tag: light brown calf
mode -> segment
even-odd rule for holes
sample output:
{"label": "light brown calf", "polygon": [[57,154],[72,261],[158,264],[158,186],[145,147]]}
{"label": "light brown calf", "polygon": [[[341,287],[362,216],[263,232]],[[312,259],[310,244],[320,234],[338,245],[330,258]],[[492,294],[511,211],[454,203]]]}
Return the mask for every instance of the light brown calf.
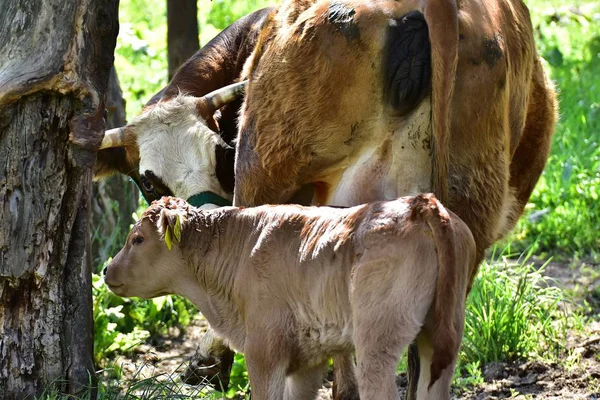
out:
{"label": "light brown calf", "polygon": [[426,338],[432,344],[431,365],[422,367],[417,396],[421,399],[450,399],[449,390],[464,325],[464,302],[469,274],[474,266],[475,244],[470,231],[460,219],[447,210],[430,194],[344,209],[291,206],[265,206],[254,208],[230,208],[202,211],[174,198],[164,198],[151,206],[133,228],[125,246],[107,267],[105,281],[112,291],[121,296],[153,297],[173,293],[189,298],[202,312],[215,330],[229,341],[232,347],[245,353],[253,399],[311,399],[321,385],[328,358],[338,354],[357,353],[359,393],[362,400],[398,399],[395,371],[402,350],[415,339]]}

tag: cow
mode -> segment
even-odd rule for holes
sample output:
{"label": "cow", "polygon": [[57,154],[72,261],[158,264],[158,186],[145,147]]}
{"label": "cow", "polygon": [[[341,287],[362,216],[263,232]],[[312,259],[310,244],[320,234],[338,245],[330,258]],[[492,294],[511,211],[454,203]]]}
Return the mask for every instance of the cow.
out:
{"label": "cow", "polygon": [[167,197],[153,203],[134,226],[124,246],[105,270],[105,283],[117,295],[150,298],[166,294],[178,294],[191,300],[202,312],[217,332],[227,338],[231,345],[245,354],[253,400],[304,400],[314,398],[321,385],[328,358],[338,353],[357,354],[359,391],[362,400],[400,399],[394,378],[396,367],[403,349],[423,330],[433,338],[431,363],[421,376],[419,399],[449,400],[451,383],[462,336],[467,282],[475,263],[475,242],[469,229],[456,215],[446,209],[430,194],[346,208],[308,207],[286,205],[245,208],[227,207],[208,211],[200,210],[179,199]]}
{"label": "cow", "polygon": [[[431,191],[467,224],[475,238],[477,265],[483,259],[485,250],[515,226],[548,159],[557,112],[555,93],[536,50],[529,12],[522,0],[380,0],[369,2],[357,0],[285,0],[263,27],[252,55],[248,58],[241,78],[249,80],[240,116],[235,165],[234,205],[284,204],[297,189],[310,184],[315,188],[314,204],[349,206]],[[431,339],[422,334],[409,351],[409,398],[414,398],[417,388],[419,365],[429,365]],[[344,373],[334,398],[353,399],[353,373]],[[353,368],[350,360],[341,360],[342,371]],[[476,267],[467,281],[472,284]]]}
{"label": "cow", "polygon": [[[247,205],[287,202],[300,187],[314,187],[314,203],[346,206],[434,190],[437,196],[463,219],[473,232],[477,246],[477,260],[481,260],[487,247],[513,227],[525,206],[547,160],[556,116],[556,101],[552,85],[548,82],[536,51],[528,9],[520,0],[479,2],[472,0],[375,1],[367,3],[356,0],[287,0],[276,10],[265,12],[257,24],[246,24],[252,43],[238,54],[227,46],[223,53],[245,62],[242,68],[237,63],[235,81],[250,79],[241,114],[239,135],[236,147],[234,204]],[[334,360],[341,367],[344,385],[337,388],[336,399],[355,399],[351,359]],[[210,82],[211,73],[220,76],[218,61],[195,79]],[[409,377],[415,378],[415,347],[411,347]],[[427,339],[419,341],[422,354],[428,354]],[[410,379],[410,394],[415,392],[417,379]],[[156,189],[156,195],[173,193]]]}

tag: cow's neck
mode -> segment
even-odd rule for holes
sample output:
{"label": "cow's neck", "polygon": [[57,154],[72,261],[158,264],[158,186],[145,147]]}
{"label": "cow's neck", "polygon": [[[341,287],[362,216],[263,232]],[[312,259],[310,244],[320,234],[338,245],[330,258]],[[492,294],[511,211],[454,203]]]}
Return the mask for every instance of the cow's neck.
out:
{"label": "cow's neck", "polygon": [[431,139],[431,102],[427,97],[410,115],[404,118],[390,118],[388,124],[390,136],[372,134],[373,140],[363,145],[347,166],[331,179],[329,192],[324,203],[343,206],[349,206],[383,200],[392,200],[402,196],[418,194],[431,191],[432,160]]}

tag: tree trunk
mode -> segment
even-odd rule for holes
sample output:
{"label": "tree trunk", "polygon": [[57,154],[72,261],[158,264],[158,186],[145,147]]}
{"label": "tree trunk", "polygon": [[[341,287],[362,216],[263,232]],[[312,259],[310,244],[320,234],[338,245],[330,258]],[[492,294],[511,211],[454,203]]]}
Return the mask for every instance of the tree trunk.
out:
{"label": "tree trunk", "polygon": [[[100,267],[104,261],[117,252],[125,241],[132,221],[132,213],[137,210],[138,198],[138,189],[134,182],[121,173],[99,181],[93,185],[93,193],[91,201],[92,217],[92,263],[95,269]],[[106,105],[107,113],[106,128],[108,129],[126,125],[125,102],[123,98],[115,68],[113,67],[110,74]]]}
{"label": "tree trunk", "polygon": [[178,67],[194,54],[199,48],[199,34],[197,18],[197,0],[167,0],[167,27],[168,65],[169,81],[171,80]]}
{"label": "tree trunk", "polygon": [[0,159],[0,399],[31,398],[57,382],[62,392],[74,393],[89,385],[94,376],[93,359],[93,331],[91,299],[91,272],[89,226],[92,169],[104,129],[104,99],[118,31],[117,11],[118,0],[76,0],[13,0],[0,2]]}

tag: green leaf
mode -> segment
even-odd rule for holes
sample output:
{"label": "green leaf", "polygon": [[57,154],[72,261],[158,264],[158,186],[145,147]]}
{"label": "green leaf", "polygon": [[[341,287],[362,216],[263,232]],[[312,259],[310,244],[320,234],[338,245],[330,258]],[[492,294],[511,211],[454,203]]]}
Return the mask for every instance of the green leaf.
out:
{"label": "green leaf", "polygon": [[166,302],[167,298],[166,296],[162,296],[152,299],[153,304],[156,306],[157,311],[160,311],[163,307]]}
{"label": "green leaf", "polygon": [[165,242],[169,251],[170,250],[172,249],[172,235],[171,228],[167,226],[167,228],[165,234]]}
{"label": "green leaf", "polygon": [[180,216],[177,216],[176,221],[174,228],[174,235],[176,240],[180,243],[181,241],[181,227]]}

